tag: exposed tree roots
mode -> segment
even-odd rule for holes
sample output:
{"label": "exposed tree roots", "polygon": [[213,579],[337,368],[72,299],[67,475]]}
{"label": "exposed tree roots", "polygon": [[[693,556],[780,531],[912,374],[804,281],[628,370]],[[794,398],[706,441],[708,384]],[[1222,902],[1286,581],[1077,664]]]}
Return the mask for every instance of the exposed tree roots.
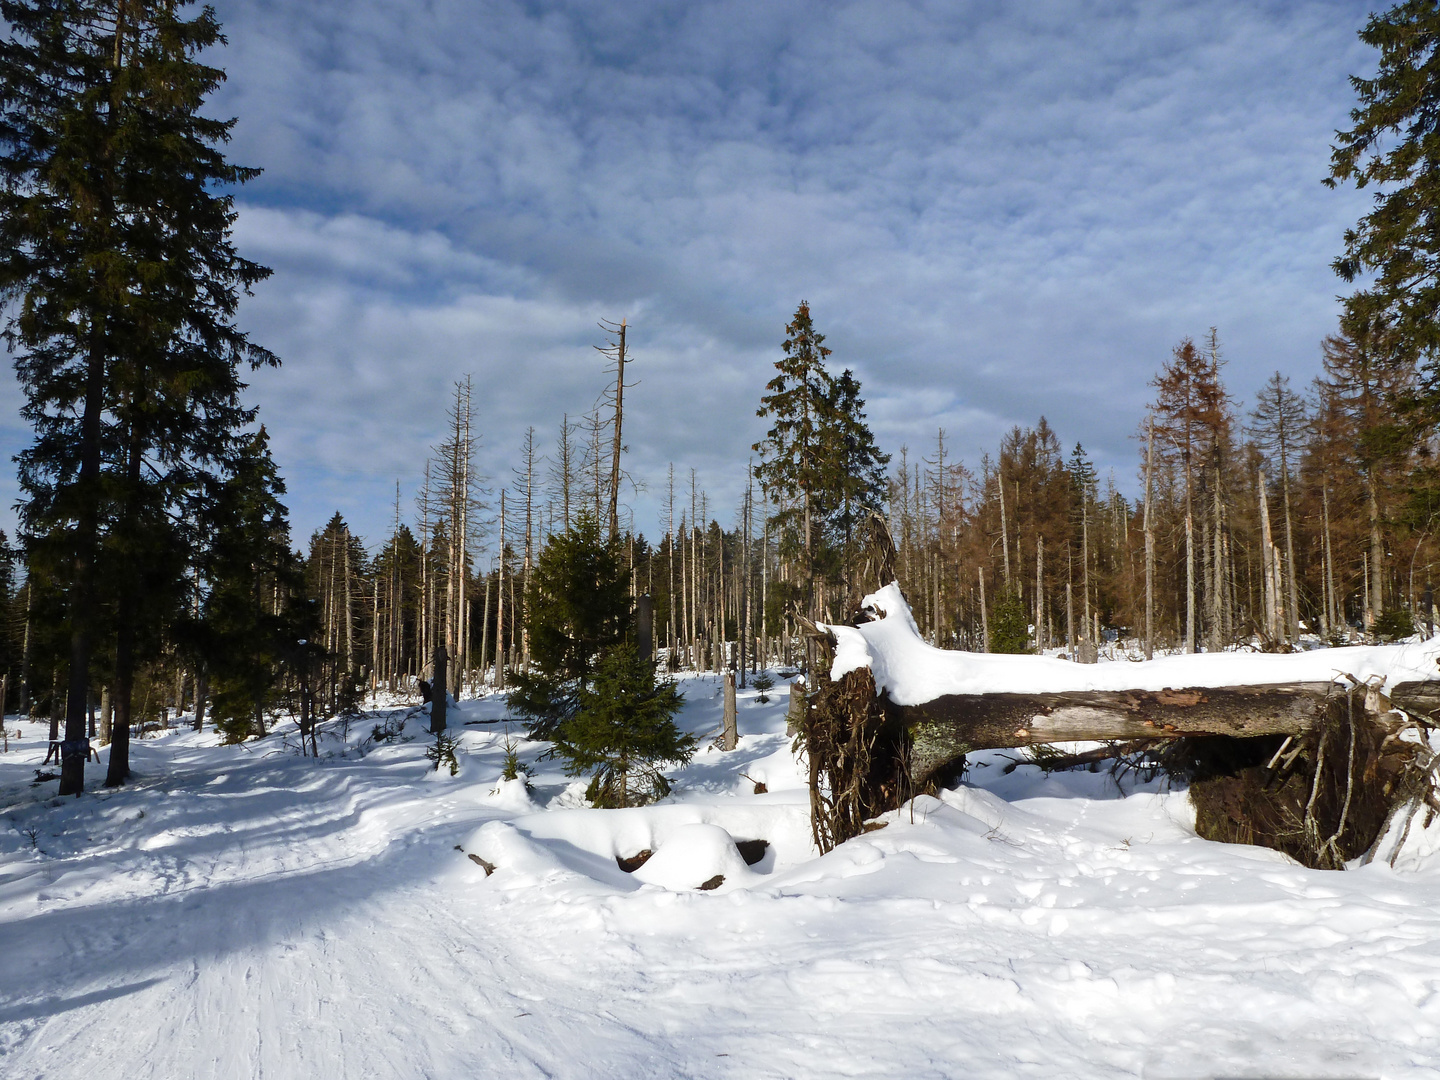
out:
{"label": "exposed tree roots", "polygon": [[1337,869],[1371,851],[1398,806],[1412,801],[1429,782],[1418,758],[1430,756],[1414,743],[1398,740],[1394,713],[1378,717],[1363,709],[1363,689],[1339,696],[1328,704],[1324,723],[1300,740],[1274,736],[1251,739],[1203,738],[1179,740],[1165,753],[1167,772],[1189,781],[1198,834],[1209,839],[1271,847],[1312,868]]}
{"label": "exposed tree roots", "polygon": [[867,820],[901,805],[911,794],[909,778],[909,743],[902,724],[888,718],[876,693],[873,676],[867,668],[848,673],[837,683],[820,673],[815,691],[807,699],[807,706],[796,742],[796,750],[804,749],[810,772],[811,816],[814,841],[822,853],[863,832]]}

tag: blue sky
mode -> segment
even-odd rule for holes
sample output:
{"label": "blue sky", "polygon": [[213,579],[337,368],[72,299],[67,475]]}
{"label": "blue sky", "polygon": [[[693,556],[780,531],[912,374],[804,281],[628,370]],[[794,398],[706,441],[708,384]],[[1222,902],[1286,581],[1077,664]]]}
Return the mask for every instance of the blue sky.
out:
{"label": "blue sky", "polygon": [[[454,380],[474,374],[484,472],[506,484],[527,425],[548,450],[564,415],[586,412],[603,386],[598,319],[628,317],[637,386],[628,396],[628,469],[649,488],[630,499],[638,526],[654,535],[667,463],[696,471],[722,521],[731,521],[751,444],[764,433],[754,412],[795,305],[806,298],[838,364],[857,370],[881,446],[930,453],[938,426],[972,467],[1009,427],[1047,417],[1068,448],[1077,440],[1130,491],[1148,382],[1178,339],[1218,326],[1230,389],[1244,404],[1277,368],[1303,386],[1317,371],[1319,340],[1333,329],[1341,286],[1328,267],[1368,196],[1323,188],[1332,136],[1353,103],[1347,76],[1373,69],[1373,54],[1354,37],[1369,9],[1360,3],[900,3],[580,3],[219,0],[229,77],[211,112],[239,117],[230,156],[266,172],[241,192],[237,243],[276,272],[241,309],[242,325],[285,362],[251,383],[288,485],[297,543],[337,509],[371,542],[387,533],[397,478],[409,513],[428,447],[442,439],[444,401]],[[25,442],[13,376],[7,375],[0,449],[10,456]]]}

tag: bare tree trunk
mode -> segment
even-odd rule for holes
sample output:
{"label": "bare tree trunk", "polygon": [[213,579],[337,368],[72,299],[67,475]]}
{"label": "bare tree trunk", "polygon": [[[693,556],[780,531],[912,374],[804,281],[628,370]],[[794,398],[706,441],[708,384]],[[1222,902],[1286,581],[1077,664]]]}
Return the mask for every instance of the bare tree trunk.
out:
{"label": "bare tree trunk", "polygon": [[680,583],[678,596],[679,612],[679,624],[677,634],[677,665],[683,667],[689,665],[690,623],[689,575],[687,552],[688,525],[683,515],[676,538],[679,542],[680,574]]}
{"label": "bare tree trunk", "polygon": [[1322,483],[1323,549],[1324,594],[1325,630],[1327,640],[1337,633],[1340,619],[1340,614],[1336,600],[1333,556],[1331,546],[1331,533],[1328,509],[1328,485]]}
{"label": "bare tree trunk", "polygon": [[1066,581],[1066,653],[1074,661],[1075,654],[1074,616],[1073,589],[1071,581]]}
{"label": "bare tree trunk", "polygon": [[[469,595],[469,574],[468,570],[470,510],[469,473],[475,451],[473,431],[473,392],[471,376],[467,374],[465,384],[463,451],[460,482],[457,573],[458,577],[458,615],[460,627],[459,648],[452,658],[458,666],[458,672],[452,679],[457,700],[463,692],[465,679],[469,669],[471,650],[470,644],[471,630],[470,622],[472,606]],[[533,427],[529,432],[529,439],[533,444]]]}
{"label": "bare tree trunk", "polygon": [[1156,554],[1155,549],[1155,534],[1152,516],[1154,449],[1154,426],[1152,413],[1148,425],[1143,528],[1145,544],[1145,655],[1147,660],[1154,657],[1154,585]]}
{"label": "bare tree trunk", "polygon": [[533,482],[535,455],[534,448],[534,427],[527,430],[525,446],[526,467],[525,502],[525,544],[522,583],[520,597],[522,607],[520,619],[522,638],[522,669],[528,671],[530,662],[529,613],[529,587],[533,565],[534,542],[533,521]]}
{"label": "bare tree trunk", "polygon": [[424,485],[421,496],[420,581],[420,600],[417,623],[416,659],[418,672],[423,676],[424,658],[428,655],[432,643],[430,633],[429,596],[430,592],[429,581],[429,517],[431,497],[430,484],[430,465],[427,459],[424,475]]}
{"label": "bare tree trunk", "polygon": [[370,677],[370,685],[373,705],[378,694],[379,676],[380,613],[379,602],[379,580],[378,573],[373,577],[372,588],[372,615],[370,627],[371,644]]}
{"label": "bare tree trunk", "polygon": [[999,505],[1002,540],[1003,566],[1004,580],[1008,591],[1012,583],[1007,519],[1004,490],[1003,473],[997,463],[997,488],[999,496]]}
{"label": "bare tree trunk", "polygon": [[1185,523],[1186,559],[1186,604],[1185,627],[1185,652],[1192,655],[1196,650],[1196,594],[1195,561],[1193,516],[1188,490]]}
{"label": "bare tree trunk", "polygon": [[1385,604],[1384,589],[1384,554],[1378,502],[1377,484],[1373,465],[1366,470],[1367,497],[1370,532],[1368,599],[1365,625],[1368,630],[1372,628],[1375,620],[1382,612]]}
{"label": "bare tree trunk", "polygon": [[439,735],[445,731],[447,726],[448,691],[447,680],[448,654],[445,645],[441,644],[436,647],[433,666],[434,670],[431,699],[431,733]]}
{"label": "bare tree trunk", "polygon": [[1043,571],[1044,565],[1044,537],[1037,537],[1037,561],[1035,611],[1036,625],[1036,640],[1037,650],[1042,651],[1047,647],[1048,642],[1046,637],[1044,583]]}
{"label": "bare tree trunk", "polygon": [[1219,449],[1217,444],[1214,449],[1214,479],[1212,495],[1212,526],[1208,533],[1207,549],[1212,571],[1207,579],[1207,586],[1210,592],[1210,651],[1219,651],[1225,642],[1224,568],[1222,531],[1223,513]]}
{"label": "bare tree trunk", "polygon": [[722,750],[727,751],[735,750],[738,743],[735,674],[727,669],[723,677],[723,721]]}
{"label": "bare tree trunk", "polygon": [[27,579],[25,586],[26,597],[25,616],[20,670],[19,699],[18,705],[20,714],[29,717],[31,710],[32,699],[31,676],[32,611],[33,587],[32,582]]}
{"label": "bare tree trunk", "polygon": [[490,577],[487,573],[485,583],[484,606],[482,610],[482,629],[480,682],[483,690],[484,678],[484,669],[490,655],[488,637],[491,582]]}
{"label": "bare tree trunk", "polygon": [[502,488],[500,495],[500,520],[499,563],[497,587],[497,604],[495,656],[495,666],[496,670],[495,683],[497,690],[503,690],[505,685],[504,622],[505,598],[505,545],[506,491]]}
{"label": "bare tree trunk", "polygon": [[348,526],[343,531],[342,541],[343,547],[343,567],[344,587],[343,591],[345,648],[345,667],[347,683],[347,690],[355,675],[352,568],[350,554],[350,534]]}
{"label": "bare tree trunk", "polygon": [[1282,444],[1281,455],[1283,510],[1285,515],[1287,612],[1289,636],[1292,641],[1299,641],[1299,607],[1294,536],[1289,484],[1287,455]]}
{"label": "bare tree trunk", "polygon": [[620,462],[623,445],[622,438],[624,375],[626,361],[626,321],[623,317],[618,330],[618,343],[616,347],[617,373],[616,381],[609,500],[609,526],[611,539],[619,537],[618,514],[618,495],[621,477]]}
{"label": "bare tree trunk", "polygon": [[747,485],[742,516],[744,534],[742,541],[738,601],[740,612],[737,621],[739,686],[746,688],[747,656],[751,629],[749,600],[751,508],[753,489],[751,464],[747,463]]}
{"label": "bare tree trunk", "polygon": [[[105,786],[112,787],[122,785],[130,776],[129,754],[134,680],[134,627],[139,601],[140,585],[132,568],[127,566],[121,569],[118,601],[116,607],[115,686],[116,694],[111,745]],[[131,492],[138,487],[142,471],[141,436],[137,421],[132,421],[129,434],[127,478]],[[122,518],[120,525],[122,536],[135,528],[133,521]],[[84,758],[78,762],[83,776]]]}
{"label": "bare tree trunk", "polygon": [[[195,677],[195,708],[193,726],[194,731],[199,732],[203,730],[205,714],[208,703],[209,681],[208,675],[203,666],[197,670]],[[107,728],[109,717],[104,715],[109,711],[108,690],[102,701],[102,717]]]}
{"label": "bare tree trunk", "polygon": [[1277,578],[1275,564],[1275,547],[1272,541],[1265,476],[1262,470],[1258,475],[1261,528],[1261,543],[1264,615],[1263,631],[1266,639],[1271,642],[1279,641],[1278,626],[1278,616],[1274,584]]}
{"label": "bare tree trunk", "polygon": [[768,510],[762,518],[761,581],[762,588],[760,612],[762,651],[764,653],[763,666],[769,666],[768,605],[768,557],[769,553],[768,534]]}
{"label": "bare tree trunk", "polygon": [[666,535],[668,548],[667,567],[668,584],[667,599],[667,634],[666,643],[670,665],[675,665],[676,645],[677,610],[674,569],[676,532],[674,510],[674,467],[672,461],[669,465],[667,476],[667,510]]}
{"label": "bare tree trunk", "polygon": [[977,567],[977,575],[979,583],[979,591],[982,637],[980,652],[989,653],[989,636],[990,632],[988,618],[988,612],[984,571],[983,567]]}

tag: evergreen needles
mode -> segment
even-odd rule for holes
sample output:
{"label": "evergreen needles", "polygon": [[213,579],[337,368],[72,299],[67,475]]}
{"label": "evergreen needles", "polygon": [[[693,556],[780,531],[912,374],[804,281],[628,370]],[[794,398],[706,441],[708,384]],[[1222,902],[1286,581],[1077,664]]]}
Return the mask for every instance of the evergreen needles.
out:
{"label": "evergreen needles", "polygon": [[684,701],[671,679],[657,681],[653,662],[640,657],[633,645],[626,643],[608,651],[597,666],[593,685],[581,690],[577,712],[562,728],[556,750],[566,760],[569,775],[593,774],[586,796],[597,808],[639,805],[669,795],[671,785],[660,769],[667,764],[685,764],[695,752],[695,738],[681,733],[672,720]]}

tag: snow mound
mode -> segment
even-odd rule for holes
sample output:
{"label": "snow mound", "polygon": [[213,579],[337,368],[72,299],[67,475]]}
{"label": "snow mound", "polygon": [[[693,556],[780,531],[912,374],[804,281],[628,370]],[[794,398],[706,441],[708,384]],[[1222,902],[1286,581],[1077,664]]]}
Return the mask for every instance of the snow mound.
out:
{"label": "snow mound", "polygon": [[835,679],[866,666],[872,671],[877,688],[898,705],[919,705],[946,695],[1145,690],[1316,682],[1347,683],[1346,674],[1388,690],[1398,683],[1434,679],[1440,674],[1440,637],[1413,644],[1345,647],[1290,654],[1223,652],[1166,657],[1144,662],[1113,662],[1085,665],[1050,657],[972,653],[939,649],[924,642],[897,582],[863,598],[862,608],[872,619],[858,627],[827,625],[838,642],[830,676]]}
{"label": "snow mound", "polygon": [[[582,875],[618,891],[629,892],[646,883],[677,890],[692,890],[720,873],[725,877],[724,888],[747,887],[768,879],[769,875],[813,860],[816,856],[810,831],[808,792],[787,792],[746,799],[725,799],[710,803],[673,803],[613,810],[555,809],[514,817],[500,829],[494,821],[473,832],[462,846],[497,866],[497,879],[518,887],[544,884],[561,872]],[[768,846],[759,862],[748,868],[736,847],[736,841],[764,840]],[[633,858],[645,850],[654,853],[634,875],[621,869],[618,860]]]}
{"label": "snow mound", "polygon": [[[749,884],[758,876],[746,865],[729,832],[716,825],[696,823],[682,826],[672,832],[650,859],[634,871],[634,877],[642,882],[674,891],[696,889],[703,886],[732,888]],[[712,885],[717,877],[723,880]]]}
{"label": "snow mound", "polygon": [[540,809],[531,796],[527,780],[523,775],[511,780],[500,779],[496,782],[496,786],[487,793],[486,800],[492,807],[514,814],[526,814],[535,812]]}

